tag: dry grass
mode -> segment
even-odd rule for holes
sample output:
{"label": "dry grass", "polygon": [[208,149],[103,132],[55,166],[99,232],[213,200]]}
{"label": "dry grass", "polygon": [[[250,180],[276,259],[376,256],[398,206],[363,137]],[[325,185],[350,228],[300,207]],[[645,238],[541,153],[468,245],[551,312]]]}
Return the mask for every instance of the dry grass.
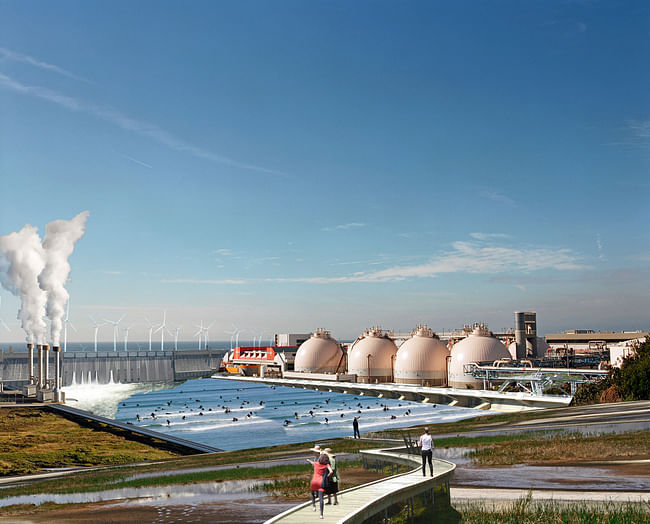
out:
{"label": "dry grass", "polygon": [[110,433],[87,428],[55,414],[36,408],[1,408],[0,413],[0,476],[18,475],[39,472],[46,468],[104,465],[113,465],[176,457],[176,453],[160,449]]}
{"label": "dry grass", "polygon": [[621,459],[636,457],[650,457],[650,432],[645,431],[620,434],[612,434],[596,436],[584,436],[580,434],[561,434],[542,439],[535,437],[518,439],[515,443],[507,440],[476,445],[477,449],[471,454],[475,462],[484,465],[508,465],[526,463],[530,464],[554,462],[560,461],[565,464],[570,462]]}

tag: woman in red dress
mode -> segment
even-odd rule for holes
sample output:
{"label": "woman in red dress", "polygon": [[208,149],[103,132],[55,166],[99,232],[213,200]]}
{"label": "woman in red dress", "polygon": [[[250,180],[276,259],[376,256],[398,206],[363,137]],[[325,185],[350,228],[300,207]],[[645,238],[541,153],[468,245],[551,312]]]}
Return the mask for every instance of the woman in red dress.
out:
{"label": "woman in red dress", "polygon": [[315,504],[316,496],[318,496],[320,505],[320,518],[323,519],[324,499],[325,490],[323,487],[323,475],[331,476],[333,472],[329,462],[328,454],[322,453],[316,461],[308,461],[313,464],[314,470],[310,486],[313,510],[316,511],[316,506]]}

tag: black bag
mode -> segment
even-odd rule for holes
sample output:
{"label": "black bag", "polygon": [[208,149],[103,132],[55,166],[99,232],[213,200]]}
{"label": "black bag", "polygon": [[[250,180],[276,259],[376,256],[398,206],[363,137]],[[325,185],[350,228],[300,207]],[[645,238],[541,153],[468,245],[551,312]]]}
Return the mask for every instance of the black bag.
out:
{"label": "black bag", "polygon": [[329,490],[331,486],[330,487],[331,482],[329,478],[329,472],[326,470],[322,475],[322,487],[325,491]]}

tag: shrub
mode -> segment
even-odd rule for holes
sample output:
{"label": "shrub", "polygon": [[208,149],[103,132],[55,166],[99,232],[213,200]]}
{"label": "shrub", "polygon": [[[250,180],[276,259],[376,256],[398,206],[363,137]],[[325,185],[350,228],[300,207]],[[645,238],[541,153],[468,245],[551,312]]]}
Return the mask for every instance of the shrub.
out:
{"label": "shrub", "polygon": [[623,395],[622,391],[620,387],[616,385],[612,385],[601,393],[599,401],[600,403],[604,403],[619,402],[623,400]]}

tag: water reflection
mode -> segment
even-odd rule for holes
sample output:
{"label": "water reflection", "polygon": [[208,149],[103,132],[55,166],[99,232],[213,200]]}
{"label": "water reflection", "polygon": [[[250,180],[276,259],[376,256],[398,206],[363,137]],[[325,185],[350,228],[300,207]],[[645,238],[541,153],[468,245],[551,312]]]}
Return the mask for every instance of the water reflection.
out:
{"label": "water reflection", "polygon": [[0,507],[19,504],[27,504],[40,505],[47,502],[59,504],[92,503],[119,500],[129,504],[180,505],[193,505],[220,502],[237,499],[248,499],[265,497],[265,492],[251,491],[269,481],[258,479],[256,480],[242,480],[166,486],[158,486],[135,488],[125,488],[85,493],[53,494],[38,494],[10,497],[0,500]]}
{"label": "water reflection", "polygon": [[461,466],[454,471],[453,484],[459,486],[484,486],[504,488],[545,489],[614,490],[638,490],[645,491],[650,490],[650,478],[644,476],[620,475],[614,470],[606,467],[599,468],[591,467],[562,467],[515,465],[504,467]]}

